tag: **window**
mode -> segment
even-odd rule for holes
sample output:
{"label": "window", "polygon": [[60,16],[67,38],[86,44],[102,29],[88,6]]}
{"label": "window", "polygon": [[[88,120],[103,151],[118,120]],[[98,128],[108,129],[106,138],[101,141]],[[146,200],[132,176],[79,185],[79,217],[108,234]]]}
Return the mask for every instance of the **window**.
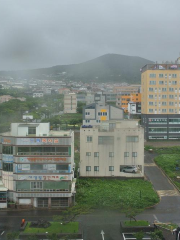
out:
{"label": "window", "polygon": [[99,152],[94,152],[94,157],[99,157]]}
{"label": "window", "polygon": [[87,136],[87,142],[92,142],[92,136]]}
{"label": "window", "polygon": [[86,152],[86,156],[91,156],[91,152]]}
{"label": "window", "polygon": [[166,109],[162,109],[162,113],[166,113]]}
{"label": "window", "polygon": [[149,95],[149,98],[152,99],[153,99],[153,95]]}
{"label": "window", "polygon": [[3,162],[3,166],[2,167],[3,171],[13,172],[13,163],[7,163]]}
{"label": "window", "polygon": [[43,183],[38,181],[36,182],[30,182],[31,189],[43,189]]}
{"label": "window", "polygon": [[114,152],[109,152],[109,157],[114,157]]}
{"label": "window", "polygon": [[156,74],[152,73],[148,76],[151,78],[156,78]]}
{"label": "window", "polygon": [[174,95],[169,95],[169,98],[172,99],[174,98]]}
{"label": "window", "polygon": [[159,81],[159,84],[162,85],[164,84],[164,81]]}
{"label": "window", "polygon": [[153,109],[149,109],[149,112],[152,113],[153,111]]}
{"label": "window", "polygon": [[126,142],[138,142],[139,141],[139,137],[137,136],[126,136]]}
{"label": "window", "polygon": [[163,78],[163,74],[159,74],[159,78]]}
{"label": "window", "polygon": [[36,134],[36,127],[28,127],[28,135],[32,134]]}
{"label": "window", "polygon": [[129,152],[124,152],[124,157],[129,157]]}
{"label": "window", "polygon": [[149,88],[149,91],[153,91],[153,88]]}
{"label": "window", "polygon": [[169,88],[169,91],[173,92],[174,90],[174,88]]}
{"label": "window", "polygon": [[149,105],[152,106],[153,106],[153,102],[149,102]]}
{"label": "window", "polygon": [[174,104],[174,102],[169,102],[169,106],[173,106]]}
{"label": "window", "polygon": [[162,88],[162,91],[165,92],[167,91],[167,88]]}
{"label": "window", "polygon": [[86,120],[86,123],[90,123],[90,120]]}
{"label": "window", "polygon": [[102,116],[102,112],[98,112],[98,116]]}
{"label": "window", "polygon": [[103,116],[107,116],[107,112],[103,112]]}
{"label": "window", "polygon": [[149,128],[149,133],[166,133],[167,132],[167,128],[165,127],[152,127],[154,128]]}
{"label": "window", "polygon": [[162,95],[162,99],[166,99],[167,97],[167,95]]}
{"label": "window", "polygon": [[180,124],[180,118],[170,118],[169,120],[169,124]]}
{"label": "window", "polygon": [[2,153],[5,154],[13,154],[13,146],[4,146],[3,144]]}
{"label": "window", "polygon": [[85,115],[90,115],[90,112],[86,112]]}
{"label": "window", "polygon": [[106,145],[110,144],[113,145],[114,143],[114,137],[112,136],[99,136],[98,139],[98,144],[101,145]]}
{"label": "window", "polygon": [[109,171],[114,171],[114,166],[109,166]]}
{"label": "window", "polygon": [[166,106],[167,104],[167,102],[162,102],[162,106]]}
{"label": "window", "polygon": [[99,171],[99,166],[94,166],[94,171]]}
{"label": "window", "polygon": [[91,171],[91,166],[86,166],[86,171]]}
{"label": "window", "polygon": [[172,113],[175,111],[173,109],[169,109],[169,112]]}
{"label": "window", "polygon": [[[177,78],[177,74],[172,74],[172,78]],[[176,82],[175,80],[176,84],[178,83]]]}
{"label": "window", "polygon": [[150,81],[149,84],[152,85],[156,85],[156,81]]}
{"label": "window", "polygon": [[137,157],[137,152],[132,152],[132,157]]}

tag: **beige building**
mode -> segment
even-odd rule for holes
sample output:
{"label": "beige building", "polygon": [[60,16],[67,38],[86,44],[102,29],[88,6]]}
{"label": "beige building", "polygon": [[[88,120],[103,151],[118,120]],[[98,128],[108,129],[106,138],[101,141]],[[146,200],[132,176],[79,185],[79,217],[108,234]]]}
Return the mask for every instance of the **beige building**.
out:
{"label": "beige building", "polygon": [[67,93],[69,94],[65,94],[64,97],[64,113],[76,113],[77,111],[77,97],[75,93]]}
{"label": "beige building", "polygon": [[[108,121],[104,122],[99,126],[95,126],[87,128],[87,126],[82,126],[80,130],[80,177],[144,177],[144,129],[140,127],[137,120],[120,120],[118,121]],[[123,168],[127,166],[132,167],[136,166],[138,169],[136,173],[128,173],[123,172]]]}

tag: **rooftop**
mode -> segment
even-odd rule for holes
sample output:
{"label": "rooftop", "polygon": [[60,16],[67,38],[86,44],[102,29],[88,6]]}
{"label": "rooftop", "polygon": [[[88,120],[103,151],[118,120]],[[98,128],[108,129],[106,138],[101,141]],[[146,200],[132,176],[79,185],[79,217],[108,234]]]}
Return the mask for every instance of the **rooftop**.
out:
{"label": "rooftop", "polygon": [[160,64],[156,64],[156,63],[154,64],[148,64],[143,67],[143,68],[139,71],[144,72],[148,70],[180,70],[180,64],[173,63],[169,64],[162,64],[164,63]]}

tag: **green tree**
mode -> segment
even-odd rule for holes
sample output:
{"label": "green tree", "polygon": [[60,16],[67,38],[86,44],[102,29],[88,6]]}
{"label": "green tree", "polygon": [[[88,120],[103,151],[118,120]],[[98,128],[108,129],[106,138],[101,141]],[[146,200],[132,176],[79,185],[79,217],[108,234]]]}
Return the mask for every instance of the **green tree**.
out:
{"label": "green tree", "polygon": [[7,240],[14,240],[19,236],[19,232],[8,232],[6,235]]}
{"label": "green tree", "polygon": [[156,231],[151,233],[151,235],[150,235],[152,240],[162,240],[163,239],[163,235],[161,230],[156,230]]}
{"label": "green tree", "polygon": [[143,231],[139,231],[141,232],[136,232],[138,233],[134,234],[136,238],[136,240],[143,240],[144,234],[144,232]]}
{"label": "green tree", "polygon": [[126,208],[123,212],[125,213],[126,217],[128,217],[130,220],[130,222],[133,218],[134,221],[138,221],[136,220],[136,216],[140,214],[142,212],[143,212],[144,209],[139,209],[129,206],[131,207]]}
{"label": "green tree", "polygon": [[82,114],[83,112],[83,108],[86,104],[82,102],[78,102],[77,105],[77,112]]}

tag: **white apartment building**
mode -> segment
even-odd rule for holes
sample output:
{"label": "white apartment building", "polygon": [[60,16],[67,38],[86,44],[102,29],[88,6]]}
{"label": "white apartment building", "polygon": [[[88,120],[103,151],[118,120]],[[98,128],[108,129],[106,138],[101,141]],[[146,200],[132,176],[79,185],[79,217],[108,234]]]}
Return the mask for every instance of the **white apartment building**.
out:
{"label": "white apartment building", "polygon": [[[138,120],[120,120],[118,121],[108,121],[104,122],[99,126],[82,126],[80,130],[80,177],[144,177],[144,129],[138,124]],[[121,170],[126,166],[138,166],[138,173],[126,173]]]}
{"label": "white apartment building", "polygon": [[50,131],[50,123],[11,123],[11,131],[6,133],[0,134],[0,162],[3,186],[8,189],[8,196],[9,200],[15,202],[20,207],[35,207],[46,208],[50,207],[61,208],[71,206],[74,201],[75,190],[74,167],[74,131]]}
{"label": "white apartment building", "polygon": [[100,125],[102,122],[110,120],[116,120],[123,119],[124,115],[124,113],[123,109],[118,108],[114,106],[94,103],[84,107],[83,112],[83,125],[92,125],[92,126],[96,125]]}
{"label": "white apartment building", "polygon": [[64,97],[64,113],[76,113],[77,111],[77,97],[75,93],[67,93],[69,94],[65,94]]}

